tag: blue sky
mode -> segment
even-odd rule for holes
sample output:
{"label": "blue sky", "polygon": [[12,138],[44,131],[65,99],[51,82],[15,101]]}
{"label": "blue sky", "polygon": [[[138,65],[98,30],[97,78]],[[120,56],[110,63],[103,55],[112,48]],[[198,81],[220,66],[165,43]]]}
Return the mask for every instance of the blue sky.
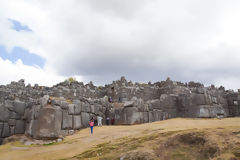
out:
{"label": "blue sky", "polygon": [[[14,63],[15,62],[20,58],[24,65],[35,66],[37,65],[38,66],[42,68],[44,67],[45,60],[40,56],[36,55],[38,54],[31,53],[27,50],[21,47],[17,47],[17,46],[12,49],[11,52],[8,52],[4,46],[0,44],[0,57],[4,60],[9,60]],[[32,32],[32,30],[26,25],[21,24],[19,21],[12,19],[8,19],[11,23],[12,21],[12,29],[18,32],[24,31],[28,32]]]}
{"label": "blue sky", "polygon": [[41,57],[33,53],[29,53],[28,51],[23,48],[19,47],[14,47],[10,53],[8,53],[4,46],[0,45],[0,57],[4,60],[8,59],[10,61],[14,63],[15,62],[20,58],[24,65],[34,66],[36,65],[42,68],[44,67],[45,60]]}

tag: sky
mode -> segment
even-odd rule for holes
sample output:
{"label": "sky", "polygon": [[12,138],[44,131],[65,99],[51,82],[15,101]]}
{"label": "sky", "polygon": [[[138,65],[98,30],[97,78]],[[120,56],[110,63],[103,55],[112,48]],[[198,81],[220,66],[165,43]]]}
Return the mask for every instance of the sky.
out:
{"label": "sky", "polygon": [[69,77],[74,77],[79,81],[86,83],[90,81],[97,85],[102,85],[118,79],[122,76],[134,82],[153,82],[165,80],[169,77],[173,80],[185,82],[194,81],[209,85],[223,86],[227,89],[240,89],[240,82],[240,9],[240,0],[234,0],[159,0],[66,0],[0,0],[0,84],[6,84],[23,78],[27,83],[51,86],[65,80]]}

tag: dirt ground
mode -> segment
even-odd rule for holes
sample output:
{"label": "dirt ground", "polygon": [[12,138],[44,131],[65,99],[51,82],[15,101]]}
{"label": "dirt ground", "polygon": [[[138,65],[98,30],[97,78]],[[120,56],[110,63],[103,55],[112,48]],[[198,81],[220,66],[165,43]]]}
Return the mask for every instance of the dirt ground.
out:
{"label": "dirt ground", "polygon": [[[214,131],[218,129],[231,128],[232,130],[236,129],[240,131],[240,118],[229,118],[218,120],[220,119],[188,119],[179,118],[175,119],[171,119],[157,122],[138,125],[116,126],[112,126],[94,127],[94,133],[92,136],[90,133],[90,129],[88,128],[81,130],[74,135],[65,137],[64,141],[55,144],[49,145],[40,145],[28,146],[17,143],[11,143],[0,146],[0,160],[49,160],[72,159],[82,159],[80,158],[72,158],[91,149],[91,148],[96,147],[101,144],[113,143],[118,140],[122,138],[133,138],[130,140],[138,140],[137,138],[149,135],[153,135],[157,133],[161,133],[161,134],[180,131],[191,130],[201,130],[201,129]],[[192,136],[198,140],[202,143],[201,136],[199,139],[199,135],[188,135],[187,137]],[[171,144],[177,143],[174,141],[170,141],[165,144],[169,144],[169,150],[170,148],[172,151]],[[179,141],[185,138],[184,136],[177,137]],[[156,154],[161,154],[161,153],[156,150]],[[222,135],[225,132],[221,132]],[[167,157],[169,155],[163,155]],[[147,150],[147,147],[144,149]]]}

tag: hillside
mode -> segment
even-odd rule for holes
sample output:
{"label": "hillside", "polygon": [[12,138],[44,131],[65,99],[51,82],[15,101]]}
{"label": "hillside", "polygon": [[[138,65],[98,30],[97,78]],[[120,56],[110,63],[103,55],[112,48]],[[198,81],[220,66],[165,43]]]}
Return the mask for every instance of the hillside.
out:
{"label": "hillside", "polygon": [[123,160],[130,159],[177,159],[181,160],[194,159],[216,159],[220,160],[229,159],[236,160],[240,159],[240,118],[212,119],[181,119],[179,118],[151,123],[137,125],[115,126],[94,127],[94,135],[90,135],[89,128],[81,130],[74,135],[65,137],[64,141],[47,145],[34,145],[28,146],[15,142],[10,143],[0,146],[0,160],[58,160],[63,159],[68,160],[89,159],[119,159]]}

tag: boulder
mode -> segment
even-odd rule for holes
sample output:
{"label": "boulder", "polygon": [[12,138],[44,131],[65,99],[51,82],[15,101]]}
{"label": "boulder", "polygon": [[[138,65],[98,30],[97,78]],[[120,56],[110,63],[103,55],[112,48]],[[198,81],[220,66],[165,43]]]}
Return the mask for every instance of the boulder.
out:
{"label": "boulder", "polygon": [[21,115],[24,115],[25,110],[26,106],[26,103],[16,100],[15,100],[13,104],[14,108],[14,111],[17,113]]}
{"label": "boulder", "polygon": [[0,146],[3,142],[4,138],[0,138]]}
{"label": "boulder", "polygon": [[12,119],[21,119],[21,116],[15,112],[10,112],[9,114],[9,118]]}
{"label": "boulder", "polygon": [[4,105],[0,105],[0,122],[7,122],[8,121],[10,112],[9,111]]}
{"label": "boulder", "polygon": [[25,122],[22,120],[17,120],[16,123],[15,130],[15,134],[23,134],[25,131]]}
{"label": "boulder", "polygon": [[3,128],[4,124],[3,122],[0,122],[0,137],[2,137]]}
{"label": "boulder", "polygon": [[56,139],[59,137],[61,129],[62,117],[62,112],[61,110],[49,105],[48,105],[40,110],[38,118],[34,124],[34,133],[33,137],[37,139]]}
{"label": "boulder", "polygon": [[61,103],[60,107],[63,109],[68,109],[68,102],[64,101],[61,101]]}
{"label": "boulder", "polygon": [[4,123],[3,126],[2,137],[9,137],[10,135],[10,131],[8,123]]}
{"label": "boulder", "polygon": [[124,111],[126,115],[127,121],[124,123],[129,124],[139,124],[141,122],[141,118],[142,118],[138,111],[136,107],[128,107],[124,109]]}
{"label": "boulder", "polygon": [[91,110],[90,105],[89,103],[83,103],[82,108],[83,113],[84,112],[88,112],[88,114]]}
{"label": "boulder", "polygon": [[74,129],[80,129],[82,127],[81,120],[81,116],[80,115],[77,115],[73,116],[74,123],[73,128]]}
{"label": "boulder", "polygon": [[192,103],[196,105],[205,105],[206,104],[206,100],[204,94],[192,94]]}
{"label": "boulder", "polygon": [[16,124],[16,120],[14,119],[9,119],[8,122],[9,126],[15,126]]}
{"label": "boulder", "polygon": [[75,106],[74,111],[74,112],[76,115],[80,115],[82,110],[82,102],[78,103],[75,103],[74,108]]}
{"label": "boulder", "polygon": [[27,123],[26,127],[25,134],[32,137],[34,134],[35,129],[34,128],[36,121],[37,120],[32,120],[28,123]]}
{"label": "boulder", "polygon": [[73,116],[68,114],[68,111],[67,110],[63,110],[63,114],[62,125],[62,129],[72,129],[73,127],[73,123],[72,121],[73,117],[72,119]]}
{"label": "boulder", "polygon": [[69,104],[68,107],[68,114],[72,115],[75,114],[74,108],[75,110],[75,105],[73,104]]}
{"label": "boulder", "polygon": [[88,127],[89,125],[90,118],[90,114],[85,112],[81,112],[81,118],[82,126],[84,127]]}

